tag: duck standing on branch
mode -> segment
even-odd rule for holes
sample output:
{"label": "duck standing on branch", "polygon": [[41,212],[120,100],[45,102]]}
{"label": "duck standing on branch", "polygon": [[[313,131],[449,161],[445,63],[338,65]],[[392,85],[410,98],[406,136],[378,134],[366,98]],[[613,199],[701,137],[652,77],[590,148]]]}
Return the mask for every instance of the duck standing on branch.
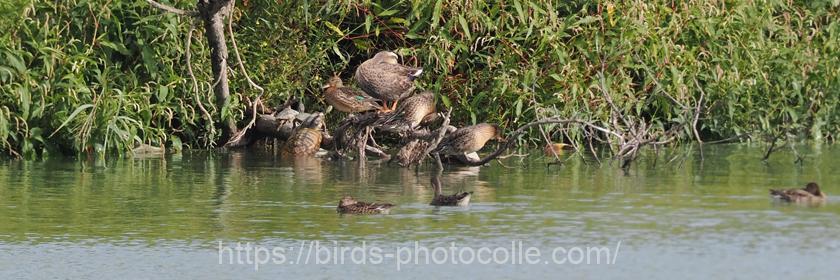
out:
{"label": "duck standing on branch", "polygon": [[349,196],[344,196],[340,201],[337,208],[337,212],[343,214],[388,214],[395,205],[388,203],[369,203],[357,201],[353,197]]}
{"label": "duck standing on branch", "polygon": [[392,111],[396,109],[398,101],[408,96],[414,90],[414,85],[413,81],[423,72],[422,68],[409,67],[399,64],[397,54],[387,51],[381,51],[372,58],[365,61],[356,69],[355,77],[360,88],[375,98],[382,100],[387,108],[387,102],[394,102],[387,110]]}
{"label": "duck standing on branch", "polygon": [[422,124],[427,124],[433,122],[437,117],[435,102],[434,93],[427,91],[412,96],[405,99],[402,104],[397,110],[395,117],[401,120],[403,124],[407,125],[411,128],[414,128]]}
{"label": "duck standing on branch", "polygon": [[433,153],[449,155],[460,155],[479,151],[487,142],[492,139],[502,141],[501,130],[498,125],[492,124],[483,123],[475,125],[460,128],[446,136],[435,149]]}
{"label": "duck standing on branch", "polygon": [[328,84],[323,87],[325,89],[324,93],[326,102],[341,112],[352,113],[364,112],[374,110],[381,110],[382,106],[380,104],[381,100],[374,98],[360,90],[349,87],[345,87],[340,77],[334,76],[329,80]]}
{"label": "duck standing on branch", "polygon": [[805,188],[799,189],[794,189],[778,190],[770,189],[770,193],[774,198],[779,199],[783,201],[790,202],[823,202],[827,197],[825,193],[820,190],[818,184],[812,182],[807,184]]}

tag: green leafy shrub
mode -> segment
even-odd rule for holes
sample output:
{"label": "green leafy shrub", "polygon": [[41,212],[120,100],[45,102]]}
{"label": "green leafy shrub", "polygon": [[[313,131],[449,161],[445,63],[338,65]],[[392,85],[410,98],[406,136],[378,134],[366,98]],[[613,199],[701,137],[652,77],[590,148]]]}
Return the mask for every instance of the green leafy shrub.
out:
{"label": "green leafy shrub", "polygon": [[[319,87],[333,73],[350,80],[356,66],[379,50],[392,50],[402,55],[405,63],[425,67],[419,86],[434,91],[443,105],[454,109],[454,123],[498,122],[510,128],[544,116],[557,115],[608,123],[611,112],[603,92],[609,94],[623,114],[639,116],[659,131],[682,126],[681,139],[691,140],[692,112],[704,95],[698,127],[703,140],[715,140],[748,133],[759,139],[779,137],[833,141],[840,135],[840,31],[837,1],[549,1],[545,0],[479,1],[406,0],[388,1],[305,1],[239,0],[233,16],[233,29],[247,69],[257,83],[266,87],[268,104],[279,104],[291,95],[302,98],[310,109],[324,109]],[[196,102],[201,102],[217,122],[221,114],[212,101],[207,47],[200,26],[193,35],[192,57],[199,84],[194,90],[185,66],[185,41],[191,20],[153,9],[144,0],[75,0],[65,1],[15,0],[0,4],[0,44],[0,146],[10,154],[33,158],[44,153],[123,152],[140,142],[158,145],[183,141],[193,147],[210,147],[217,143],[216,125],[203,115]],[[225,118],[244,119],[243,96],[256,96],[239,74],[233,71],[231,112]],[[161,1],[185,9],[194,8],[195,1]]]}

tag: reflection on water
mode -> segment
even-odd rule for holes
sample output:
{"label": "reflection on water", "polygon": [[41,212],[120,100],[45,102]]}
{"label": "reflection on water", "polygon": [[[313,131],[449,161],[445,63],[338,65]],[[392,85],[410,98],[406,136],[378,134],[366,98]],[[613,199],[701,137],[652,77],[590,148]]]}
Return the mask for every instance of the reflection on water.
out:
{"label": "reflection on water", "polygon": [[[623,244],[617,264],[609,267],[554,266],[517,267],[505,266],[419,266],[403,270],[437,278],[463,272],[473,277],[521,277],[525,272],[549,277],[559,272],[578,277],[640,275],[735,277],[731,273],[750,278],[762,275],[799,276],[803,270],[813,270],[808,277],[828,277],[840,272],[835,263],[840,255],[840,203],[833,199],[840,194],[840,149],[828,146],[804,148],[805,164],[795,165],[791,154],[776,152],[768,163],[761,162],[761,146],[706,146],[702,163],[696,155],[680,158],[678,153],[662,152],[659,157],[645,156],[626,175],[614,166],[587,165],[576,156],[561,166],[545,166],[550,161],[538,155],[521,162],[517,159],[485,167],[447,167],[441,179],[444,194],[462,190],[475,192],[470,207],[428,207],[434,193],[429,181],[432,167],[402,168],[371,162],[361,171],[354,162],[334,162],[318,159],[284,159],[264,152],[188,153],[155,158],[96,161],[52,160],[44,162],[0,161],[0,264],[0,278],[105,277],[136,278],[175,272],[195,278],[211,278],[293,276],[343,277],[347,271],[384,276],[398,273],[390,266],[345,266],[335,269],[313,266],[249,268],[217,265],[216,241],[246,240],[266,246],[292,246],[302,240],[369,242],[390,247],[417,240],[429,245],[454,243],[476,246],[504,246],[517,239],[539,247]],[[772,203],[767,188],[798,187],[809,181],[819,182],[830,199],[819,207]],[[389,216],[339,216],[334,211],[340,197],[346,194],[368,201],[387,201],[398,205]]]}

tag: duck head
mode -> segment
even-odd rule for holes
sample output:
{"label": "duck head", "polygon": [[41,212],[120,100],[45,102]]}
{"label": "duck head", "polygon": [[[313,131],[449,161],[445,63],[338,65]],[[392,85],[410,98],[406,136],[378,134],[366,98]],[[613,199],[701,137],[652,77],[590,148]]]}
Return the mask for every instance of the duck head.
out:
{"label": "duck head", "polygon": [[501,142],[504,142],[505,140],[501,133],[502,133],[502,129],[496,124],[492,124],[494,131],[493,137],[491,139]]}
{"label": "duck head", "polygon": [[354,205],[359,201],[357,201],[352,197],[348,195],[349,196],[345,196],[340,200],[339,207],[344,207],[352,205]]}
{"label": "duck head", "polygon": [[375,55],[373,59],[380,62],[384,62],[390,64],[399,64],[398,61],[398,56],[396,53],[388,51],[380,51]]}
{"label": "duck head", "polygon": [[324,117],[323,113],[319,112],[317,113],[312,115],[301,123],[301,126],[306,128],[315,129],[321,129],[325,126],[324,123]]}
{"label": "duck head", "polygon": [[816,195],[820,195],[821,192],[817,183],[811,182],[806,185],[805,190],[806,191],[812,194]]}
{"label": "duck head", "polygon": [[336,75],[336,76],[331,77],[328,81],[328,83],[322,86],[322,90],[323,89],[334,87],[336,88],[341,87],[343,86],[343,82],[340,77]]}

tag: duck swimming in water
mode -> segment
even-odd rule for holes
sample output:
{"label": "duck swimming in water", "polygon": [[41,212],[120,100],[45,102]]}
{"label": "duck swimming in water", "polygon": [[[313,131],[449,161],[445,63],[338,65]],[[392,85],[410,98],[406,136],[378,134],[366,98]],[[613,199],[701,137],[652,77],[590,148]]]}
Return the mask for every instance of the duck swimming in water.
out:
{"label": "duck swimming in water", "polygon": [[799,189],[788,189],[778,190],[770,189],[770,194],[775,198],[783,201],[790,202],[820,202],[824,201],[827,197],[825,193],[821,191],[817,183],[811,182],[807,184],[805,188]]}
{"label": "duck swimming in water", "polygon": [[395,205],[388,203],[369,203],[357,201],[353,197],[349,196],[344,196],[340,201],[336,211],[343,214],[388,214]]}
{"label": "duck swimming in water", "polygon": [[436,172],[431,177],[431,181],[434,191],[434,197],[430,204],[433,206],[468,206],[473,192],[459,192],[449,195],[442,194],[442,185],[440,179],[443,169],[442,164],[438,155],[435,155],[435,159],[437,164]]}

